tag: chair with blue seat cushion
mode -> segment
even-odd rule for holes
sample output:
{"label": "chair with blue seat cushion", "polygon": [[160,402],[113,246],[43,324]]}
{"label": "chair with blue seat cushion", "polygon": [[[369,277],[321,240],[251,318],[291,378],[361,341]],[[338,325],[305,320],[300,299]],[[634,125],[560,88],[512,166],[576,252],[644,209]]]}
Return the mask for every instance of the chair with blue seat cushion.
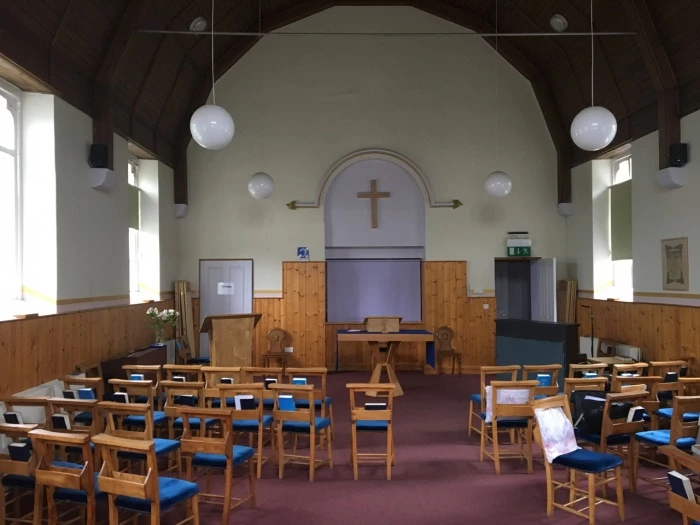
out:
{"label": "chair with blue seat cushion", "polygon": [[[150,414],[153,412],[150,404],[136,403],[102,402],[99,406],[106,422],[105,434],[122,438],[149,441],[153,441],[156,458],[168,458],[168,466],[166,471],[175,471],[179,477],[182,472],[181,463],[180,444],[178,440],[154,438],[154,417]],[[142,454],[133,454],[121,453],[120,458],[131,461],[145,461],[146,456]],[[143,425],[133,425],[134,420],[142,421]]]}
{"label": "chair with blue seat cushion", "polygon": [[642,377],[648,366],[648,364],[643,362],[634,363],[614,364],[612,366],[612,374],[610,380],[610,391],[614,393],[618,393],[622,392],[621,384],[634,384],[629,382],[630,378]]}
{"label": "chair with blue seat cushion", "polygon": [[155,412],[163,408],[164,402],[164,397],[160,385],[160,381],[164,379],[164,373],[161,365],[144,365],[126,364],[121,367],[125,374],[125,379],[131,379],[132,377],[143,376],[143,380],[150,380],[155,390],[154,395],[149,398],[142,396],[138,396],[134,401],[138,403],[151,403]]}
{"label": "chair with blue seat cushion", "polygon": [[163,367],[163,372],[165,375],[165,380],[169,381],[173,381],[176,376],[184,377],[186,382],[204,382],[203,364],[189,364],[185,365],[169,364],[165,364]]}
{"label": "chair with blue seat cushion", "polygon": [[596,374],[597,377],[602,377],[608,365],[604,363],[570,363],[567,378],[575,379],[580,378],[584,378],[586,373],[591,373]]}
{"label": "chair with blue seat cushion", "polygon": [[535,401],[550,396],[555,396],[559,394],[559,375],[562,368],[562,364],[551,364],[547,365],[522,365],[522,380],[536,380],[540,383],[535,392]]}
{"label": "chair with blue seat cushion", "polygon": [[476,434],[480,434],[480,414],[486,411],[485,389],[492,379],[516,381],[518,373],[521,369],[520,365],[510,365],[506,366],[484,366],[480,367],[480,392],[475,394],[470,395],[468,422],[468,436],[471,436],[473,430]]}
{"label": "chair with blue seat cushion", "polygon": [[[563,395],[534,401],[532,406],[535,416],[534,436],[537,443],[545,452],[544,460],[547,488],[547,516],[552,517],[556,507],[582,518],[588,519],[588,524],[595,524],[596,507],[600,503],[617,506],[620,520],[624,520],[624,505],[621,468],[623,461],[618,455],[583,449],[577,446],[574,436],[570,404],[567,396]],[[567,474],[565,483],[555,480],[555,470],[551,465],[557,465],[566,469]],[[615,482],[617,501],[607,500],[607,485],[613,482]],[[569,496],[568,503],[559,503],[555,495],[558,490],[567,491]],[[583,474],[587,479],[587,491],[580,488],[577,483],[578,474]],[[604,497],[598,497],[596,491],[602,486]],[[583,508],[576,508],[582,501],[587,506]]]}
{"label": "chair with blue seat cushion", "polygon": [[[34,454],[32,450],[29,461],[13,460],[7,455],[0,456],[0,523],[32,523],[32,511],[18,516],[20,509],[30,508],[22,502],[33,497],[35,482],[34,473],[36,462]],[[10,424],[0,423],[0,434],[16,443],[29,441],[28,445],[31,449],[31,443],[29,439],[29,433],[39,427],[35,424]]]}
{"label": "chair with blue seat cushion", "polygon": [[[132,439],[106,434],[99,434],[92,439],[103,462],[97,481],[99,489],[109,495],[109,505],[110,523],[120,523],[119,516],[120,509],[131,513],[149,515],[151,524],[161,523],[161,515],[180,504],[185,504],[186,519],[178,523],[191,522],[195,525],[199,525],[199,487],[194,483],[181,479],[158,476],[157,460],[154,441]],[[120,456],[145,455],[145,475],[130,472],[126,477],[120,470]]]}
{"label": "chair with blue seat cushion", "polygon": [[[221,398],[219,389],[219,385],[224,381],[228,384],[237,384],[242,383],[242,376],[241,367],[202,366],[202,370],[205,386],[204,390],[205,400],[204,407],[217,408],[221,408]],[[234,407],[234,399],[226,399],[224,407]]]}
{"label": "chair with blue seat cushion", "polygon": [[[181,407],[179,412],[185,426],[181,440],[182,448],[185,455],[187,468],[187,479],[192,482],[205,473],[209,482],[211,470],[223,470],[224,478],[223,508],[222,525],[228,524],[230,511],[245,502],[250,500],[252,508],[256,507],[255,492],[255,473],[253,461],[256,452],[252,447],[233,445],[233,427],[235,410],[222,409]],[[249,491],[245,497],[240,498],[232,496],[233,480],[235,468],[243,465],[247,466]],[[220,430],[216,435],[205,437],[204,428],[193,429],[192,421],[205,421],[212,418]],[[222,498],[221,494],[202,493],[203,503]],[[211,485],[207,481],[207,491]],[[195,468],[200,472],[195,475]]]}
{"label": "chair with blue seat cushion", "polygon": [[[159,393],[161,388],[160,383],[155,384],[152,375],[147,376],[144,372],[144,376],[149,378],[142,380],[120,379],[110,379],[109,383],[115,391],[126,398],[113,396],[112,401],[122,401],[126,399],[128,403],[149,405],[152,409],[148,412],[151,418],[151,424],[155,427],[165,427],[168,421],[164,412],[155,408],[164,405],[163,393]],[[122,422],[126,427],[144,428],[145,425],[144,416],[140,414],[135,414],[130,416],[126,416]]]}
{"label": "chair with blue seat cushion", "polygon": [[62,381],[64,386],[64,390],[74,390],[76,399],[80,397],[79,390],[88,388],[93,390],[93,396],[98,402],[104,400],[104,383],[102,377],[85,377],[77,375],[70,375],[62,377]]}
{"label": "chair with blue seat cushion", "polygon": [[666,475],[662,478],[650,478],[638,475],[638,465],[640,461],[653,465],[665,467],[663,463],[656,460],[653,454],[649,456],[642,455],[642,451],[650,450],[655,453],[661,447],[671,445],[688,452],[696,442],[698,431],[698,421],[687,421],[684,417],[685,413],[695,413],[700,412],[700,396],[674,396],[672,408],[670,429],[643,431],[637,432],[633,441],[635,452],[635,462],[633,472],[635,483],[638,478],[661,487],[668,487]]}
{"label": "chair with blue seat cushion", "polygon": [[[41,523],[44,497],[44,490],[47,494],[48,523],[56,523],[58,518],[57,501],[79,504],[86,507],[86,524],[92,525],[96,524],[97,503],[107,496],[97,488],[93,457],[90,446],[90,435],[86,433],[63,433],[40,429],[35,429],[29,433],[37,459],[36,469],[34,475],[36,482],[35,488],[34,523]],[[56,453],[68,447],[80,448],[82,460],[80,464],[55,461]]]}
{"label": "chair with blue seat cushion", "polygon": [[[668,457],[668,469],[674,470],[678,472],[700,472],[700,458],[694,454],[690,454],[672,445],[667,445],[659,448],[658,452]],[[669,490],[668,494],[670,507],[680,513],[683,517],[683,524],[689,523],[695,525],[700,522],[700,505],[695,501],[690,500]]]}
{"label": "chair with blue seat cushion", "polygon": [[[53,397],[47,400],[49,411],[52,416],[56,414],[63,414],[68,415],[71,428],[70,432],[82,432],[91,435],[96,435],[102,431],[103,421],[99,416],[98,403],[97,399],[72,399]],[[63,432],[64,430],[54,427],[51,417],[46,423],[45,429]],[[87,417],[79,417],[83,415],[87,415]]]}
{"label": "chair with blue seat cushion", "polygon": [[[256,451],[257,477],[260,478],[262,466],[269,458],[275,456],[275,443],[273,426],[274,422],[273,416],[263,413],[263,405],[255,401],[263,398],[265,387],[264,383],[250,383],[235,385],[219,385],[221,403],[230,398],[234,400],[234,405],[232,429],[236,438],[236,434],[248,434],[249,446],[253,447],[253,440],[257,437]],[[265,457],[263,453],[266,430],[271,449],[270,457]],[[246,406],[245,396],[249,399],[250,406]]]}
{"label": "chair with blue seat cushion", "polygon": [[[387,480],[391,480],[391,469],[395,462],[395,456],[392,421],[393,411],[393,402],[395,385],[390,383],[382,384],[352,383],[345,385],[349,392],[350,400],[351,426],[351,461],[353,468],[354,479],[358,480],[359,470],[359,463],[385,463]],[[358,453],[358,432],[386,432],[387,446],[386,453]],[[380,403],[369,403],[359,404],[358,395],[373,396],[381,395],[385,396]]]}
{"label": "chair with blue seat cushion", "polygon": [[[286,368],[287,383],[293,383],[294,378],[305,377],[307,384],[311,384],[315,387],[314,402],[315,411],[320,412],[320,417],[328,417],[331,422],[330,435],[332,440],[334,431],[333,418],[333,409],[331,397],[327,395],[327,375],[328,371],[326,367],[308,367],[300,368]],[[306,409],[310,408],[305,398],[301,398],[296,401],[297,408]]]}
{"label": "chair with blue seat cushion", "polygon": [[[496,474],[500,474],[501,468],[501,459],[512,458],[526,459],[527,463],[528,473],[532,473],[532,404],[534,400],[534,394],[539,382],[533,381],[491,381],[490,385],[485,388],[486,410],[481,415],[481,427],[480,460],[483,461],[485,456],[493,460]],[[514,450],[502,450],[499,441],[499,432],[517,433],[519,447]]]}
{"label": "chair with blue seat cushion", "polygon": [[[298,384],[286,385],[277,383],[269,385],[269,389],[275,393],[275,404],[273,415],[277,433],[278,471],[279,479],[283,478],[285,464],[296,464],[309,465],[309,481],[314,481],[315,469],[327,463],[333,469],[332,450],[330,432],[331,420],[326,417],[317,417],[315,410],[296,410],[296,400],[305,399],[310,407],[315,405],[314,395],[315,391],[313,385],[302,385]],[[290,434],[294,437],[301,435],[309,435],[309,456],[298,455],[294,449],[291,454],[285,454],[284,434]],[[316,450],[325,442],[327,446],[326,458],[316,458]]]}
{"label": "chair with blue seat cushion", "polygon": [[[184,429],[184,423],[179,414],[178,408],[189,406],[199,408],[205,408],[205,397],[204,393],[205,383],[201,381],[194,382],[190,381],[183,382],[170,380],[165,380],[161,382],[166,397],[166,401],[164,407],[164,413],[168,419],[169,439],[176,439],[176,434],[175,430],[180,430]],[[214,423],[214,420],[204,420],[204,428],[210,429]],[[201,422],[197,420],[191,422],[193,426],[199,428]]]}
{"label": "chair with blue seat cushion", "polygon": [[274,392],[269,389],[269,382],[273,381],[279,384],[283,383],[284,376],[282,367],[250,367],[241,367],[241,383],[261,383],[265,384],[265,389],[263,395],[263,409],[269,411],[274,410],[275,397]]}

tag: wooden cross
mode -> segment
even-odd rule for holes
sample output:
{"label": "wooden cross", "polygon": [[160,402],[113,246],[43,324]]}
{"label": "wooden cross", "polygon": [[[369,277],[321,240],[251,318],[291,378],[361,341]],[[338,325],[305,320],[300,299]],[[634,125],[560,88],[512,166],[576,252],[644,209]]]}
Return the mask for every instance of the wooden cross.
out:
{"label": "wooden cross", "polygon": [[357,195],[358,198],[367,198],[371,199],[371,227],[376,229],[378,227],[377,222],[377,199],[382,198],[387,198],[391,196],[390,192],[377,192],[377,180],[371,180],[371,188],[370,192],[358,192]]}

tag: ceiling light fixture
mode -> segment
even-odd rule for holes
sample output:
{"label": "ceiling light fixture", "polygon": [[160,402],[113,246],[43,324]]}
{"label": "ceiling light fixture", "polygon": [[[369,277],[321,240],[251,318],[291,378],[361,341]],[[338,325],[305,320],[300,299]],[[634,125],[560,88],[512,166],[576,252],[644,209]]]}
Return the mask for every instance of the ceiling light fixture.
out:
{"label": "ceiling light fixture", "polygon": [[211,49],[212,100],[213,104],[207,104],[202,106],[193,113],[190,123],[190,129],[193,139],[201,146],[207,149],[217,150],[226,147],[231,141],[233,137],[235,128],[233,120],[230,114],[222,106],[216,106],[214,58],[214,8],[215,0],[212,0]]}
{"label": "ceiling light fixture", "polygon": [[567,30],[568,26],[568,21],[563,15],[559,14],[554,14],[550,19],[550,25],[555,32],[561,33]]}
{"label": "ceiling light fixture", "polygon": [[202,32],[206,30],[208,24],[206,19],[202,16],[199,16],[192,21],[189,27],[190,31],[195,32]]}
{"label": "ceiling light fixture", "polygon": [[617,122],[614,116],[607,108],[594,105],[594,48],[593,25],[593,0],[590,1],[591,51],[591,106],[584,109],[576,115],[571,124],[570,133],[573,141],[580,148],[587,151],[598,151],[608,146],[616,136],[617,130]]}

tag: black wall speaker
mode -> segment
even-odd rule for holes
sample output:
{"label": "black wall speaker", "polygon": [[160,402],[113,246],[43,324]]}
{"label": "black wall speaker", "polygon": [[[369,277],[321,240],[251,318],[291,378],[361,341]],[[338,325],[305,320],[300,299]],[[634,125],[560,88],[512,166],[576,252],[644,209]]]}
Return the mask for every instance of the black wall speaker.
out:
{"label": "black wall speaker", "polygon": [[92,144],[90,147],[90,152],[88,160],[88,163],[91,168],[108,168],[108,146],[105,144]]}
{"label": "black wall speaker", "polygon": [[678,143],[676,144],[671,144],[669,148],[669,167],[683,167],[688,161],[688,147],[687,143]]}

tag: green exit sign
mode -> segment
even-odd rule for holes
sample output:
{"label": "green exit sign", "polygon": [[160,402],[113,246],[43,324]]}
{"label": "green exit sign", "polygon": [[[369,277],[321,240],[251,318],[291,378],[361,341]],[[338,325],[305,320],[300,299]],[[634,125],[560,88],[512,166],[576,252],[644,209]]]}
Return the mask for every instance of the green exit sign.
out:
{"label": "green exit sign", "polygon": [[507,247],[507,256],[512,257],[531,257],[531,247]]}

